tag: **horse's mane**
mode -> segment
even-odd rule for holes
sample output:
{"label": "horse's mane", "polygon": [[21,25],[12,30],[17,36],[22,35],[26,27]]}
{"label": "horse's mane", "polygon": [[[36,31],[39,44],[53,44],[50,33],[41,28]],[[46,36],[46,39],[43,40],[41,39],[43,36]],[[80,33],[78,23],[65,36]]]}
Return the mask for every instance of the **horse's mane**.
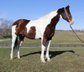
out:
{"label": "horse's mane", "polygon": [[57,15],[57,10],[55,10],[39,18],[40,19],[51,19],[55,16]]}

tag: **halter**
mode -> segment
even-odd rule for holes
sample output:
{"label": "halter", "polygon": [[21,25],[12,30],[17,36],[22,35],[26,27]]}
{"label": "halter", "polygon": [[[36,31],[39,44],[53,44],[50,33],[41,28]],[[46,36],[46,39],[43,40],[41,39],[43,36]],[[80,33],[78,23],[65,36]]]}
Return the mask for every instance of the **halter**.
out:
{"label": "halter", "polygon": [[70,22],[69,16],[68,18],[68,14],[65,7],[64,9],[66,16]]}

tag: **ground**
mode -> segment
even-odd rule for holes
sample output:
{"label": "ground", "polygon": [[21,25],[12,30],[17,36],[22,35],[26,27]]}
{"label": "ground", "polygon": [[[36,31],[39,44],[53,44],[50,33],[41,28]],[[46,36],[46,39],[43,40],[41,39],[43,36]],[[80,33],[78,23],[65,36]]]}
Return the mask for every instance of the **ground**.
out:
{"label": "ground", "polygon": [[40,60],[40,48],[22,48],[20,49],[21,53],[21,59],[17,59],[15,55],[14,57],[14,60],[10,60],[9,57],[10,49],[8,48],[0,48],[0,72],[84,72],[84,49],[83,47],[79,48],[75,47],[77,48],[70,47],[72,48],[67,48],[68,47],[64,48],[51,48],[50,50],[50,54],[51,60],[50,62],[42,63]]}

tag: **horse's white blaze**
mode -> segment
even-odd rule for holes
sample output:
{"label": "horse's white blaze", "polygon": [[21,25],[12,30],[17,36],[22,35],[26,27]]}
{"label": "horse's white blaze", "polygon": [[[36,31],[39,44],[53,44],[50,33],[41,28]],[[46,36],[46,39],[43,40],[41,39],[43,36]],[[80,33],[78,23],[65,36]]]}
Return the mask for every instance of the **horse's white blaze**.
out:
{"label": "horse's white blaze", "polygon": [[50,24],[52,18],[57,15],[57,11],[54,11],[52,12],[47,15],[40,18],[39,19],[30,21],[26,26],[27,30],[27,34],[28,33],[31,27],[34,26],[36,30],[36,32],[35,39],[42,38],[46,27],[47,27],[48,24]]}

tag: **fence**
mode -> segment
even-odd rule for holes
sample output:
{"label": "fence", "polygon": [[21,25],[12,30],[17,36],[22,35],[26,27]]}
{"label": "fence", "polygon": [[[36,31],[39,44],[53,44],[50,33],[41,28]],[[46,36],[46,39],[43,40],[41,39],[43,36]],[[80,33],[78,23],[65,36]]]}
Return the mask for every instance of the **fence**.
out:
{"label": "fence", "polygon": [[[84,47],[84,43],[78,42],[69,42],[67,41],[68,42],[61,41],[63,42],[59,41],[61,42],[53,42],[52,40],[51,47]],[[23,48],[33,48],[36,47],[34,48],[39,47],[42,46],[40,44],[40,40],[34,40],[36,41],[29,40],[28,41],[24,41],[22,45]],[[11,46],[11,39],[4,39],[0,40],[0,48],[10,48]]]}

